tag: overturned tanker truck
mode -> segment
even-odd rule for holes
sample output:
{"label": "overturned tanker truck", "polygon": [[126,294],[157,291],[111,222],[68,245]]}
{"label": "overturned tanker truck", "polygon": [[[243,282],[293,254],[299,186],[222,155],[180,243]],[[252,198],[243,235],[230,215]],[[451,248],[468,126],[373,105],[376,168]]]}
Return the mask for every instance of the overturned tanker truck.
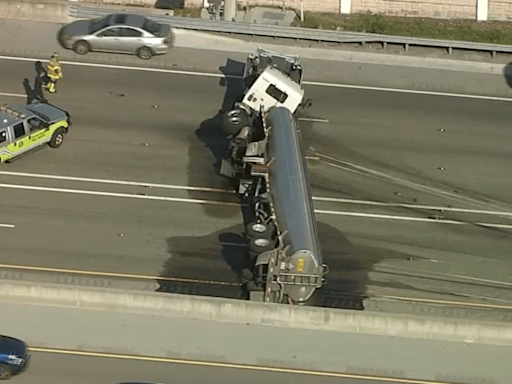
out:
{"label": "overturned tanker truck", "polygon": [[304,305],[324,283],[329,268],[323,263],[304,152],[296,117],[297,111],[310,106],[310,101],[304,102],[304,91],[302,87],[302,69],[298,56],[284,55],[261,49],[247,59],[243,78],[245,91],[242,99],[223,115],[223,127],[230,140],[229,150],[220,167],[220,174],[236,181],[243,202],[251,208],[251,221],[246,227],[245,235],[249,245],[248,257],[251,266],[243,272],[250,300]]}

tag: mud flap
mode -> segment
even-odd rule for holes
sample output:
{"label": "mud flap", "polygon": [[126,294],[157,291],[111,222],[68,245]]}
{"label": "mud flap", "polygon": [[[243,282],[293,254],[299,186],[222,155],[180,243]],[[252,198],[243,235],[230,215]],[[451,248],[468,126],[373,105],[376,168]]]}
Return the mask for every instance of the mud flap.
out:
{"label": "mud flap", "polygon": [[219,172],[220,174],[221,175],[229,178],[233,178],[235,175],[235,169],[231,162],[229,160],[223,159],[222,159]]}

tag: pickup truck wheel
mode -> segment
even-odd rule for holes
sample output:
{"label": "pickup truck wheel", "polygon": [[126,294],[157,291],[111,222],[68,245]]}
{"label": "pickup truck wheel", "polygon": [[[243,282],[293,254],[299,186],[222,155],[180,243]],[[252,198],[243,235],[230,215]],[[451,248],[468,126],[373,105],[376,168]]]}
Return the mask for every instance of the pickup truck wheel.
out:
{"label": "pickup truck wheel", "polygon": [[12,370],[10,366],[5,364],[0,364],[0,380],[8,380],[12,375]]}
{"label": "pickup truck wheel", "polygon": [[90,46],[87,42],[82,40],[75,43],[73,47],[73,51],[78,54],[83,55],[87,54],[90,50]]}
{"label": "pickup truck wheel", "polygon": [[49,146],[52,148],[59,148],[62,144],[64,140],[65,134],[63,130],[61,129],[57,129],[54,133],[49,143]]}
{"label": "pickup truck wheel", "polygon": [[273,226],[269,224],[268,224],[253,222],[254,223],[249,223],[246,227],[246,236],[250,239],[260,238],[269,239],[273,236],[274,230]]}

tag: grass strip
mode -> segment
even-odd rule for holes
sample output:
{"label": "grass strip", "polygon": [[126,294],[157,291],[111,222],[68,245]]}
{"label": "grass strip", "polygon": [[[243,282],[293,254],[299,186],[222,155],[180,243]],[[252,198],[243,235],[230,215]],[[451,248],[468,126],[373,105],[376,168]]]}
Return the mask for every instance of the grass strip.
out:
{"label": "grass strip", "polygon": [[385,16],[381,14],[364,13],[348,15],[304,12],[304,22],[296,21],[294,26],[322,29],[371,33],[399,36],[449,40],[457,40],[484,43],[512,45],[512,23],[504,21],[493,21],[479,22],[472,20],[452,20],[421,18],[397,17]]}

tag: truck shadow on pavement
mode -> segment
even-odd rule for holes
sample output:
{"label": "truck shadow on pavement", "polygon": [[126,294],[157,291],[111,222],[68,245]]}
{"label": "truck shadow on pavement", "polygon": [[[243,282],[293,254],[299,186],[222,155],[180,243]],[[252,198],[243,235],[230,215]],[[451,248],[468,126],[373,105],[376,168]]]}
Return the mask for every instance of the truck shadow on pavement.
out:
{"label": "truck shadow on pavement", "polygon": [[220,82],[220,86],[225,88],[224,96],[219,109],[215,115],[203,121],[194,133],[189,147],[188,178],[188,186],[206,186],[223,190],[218,192],[188,191],[189,198],[234,203],[233,206],[202,204],[202,210],[207,216],[219,219],[233,218],[238,224],[202,237],[178,237],[167,239],[170,257],[163,266],[158,291],[164,292],[240,298],[244,297],[240,276],[247,263],[245,256],[247,247],[243,236],[244,226],[242,218],[243,212],[238,195],[234,193],[236,186],[228,179],[219,175],[220,164],[229,147],[229,141],[222,127],[222,113],[231,108],[244,92],[243,83],[237,76],[242,74],[244,67],[243,63],[233,61],[228,59],[225,66],[220,69],[225,76]]}
{"label": "truck shadow on pavement", "polygon": [[[249,265],[246,258],[247,246],[243,235],[244,225],[240,224],[201,237],[189,236],[172,237],[167,240],[169,257],[162,267],[157,292],[161,292],[240,299],[247,299],[247,294],[243,286],[244,281],[242,271]],[[357,310],[364,309],[367,287],[370,282],[369,274],[375,265],[390,256],[384,252],[361,245],[354,246],[337,228],[323,222],[318,222],[318,228],[324,261],[330,268],[326,285],[317,291],[308,305]]]}
{"label": "truck shadow on pavement", "polygon": [[[229,147],[229,141],[222,128],[222,112],[230,109],[235,101],[239,99],[244,90],[242,80],[235,77],[243,71],[243,64],[228,59],[226,66],[220,69],[226,77],[221,79],[220,85],[225,88],[224,97],[220,108],[214,116],[202,121],[191,140],[188,154],[189,160],[187,172],[188,176],[188,185],[195,186],[207,186],[231,191],[235,191],[235,187],[230,180],[219,175],[220,164]],[[218,218],[228,218],[240,215],[240,208],[235,206],[210,205],[206,204],[201,207],[207,216]],[[188,191],[189,198],[236,202],[239,200],[236,195],[223,192],[216,192]]]}
{"label": "truck shadow on pavement", "polygon": [[176,293],[209,296],[223,297],[240,299],[245,297],[241,284],[241,272],[246,266],[246,245],[243,235],[244,228],[242,223],[201,237],[193,236],[174,237],[167,240],[169,257],[162,267],[161,279],[157,281],[159,285],[158,292]]}

